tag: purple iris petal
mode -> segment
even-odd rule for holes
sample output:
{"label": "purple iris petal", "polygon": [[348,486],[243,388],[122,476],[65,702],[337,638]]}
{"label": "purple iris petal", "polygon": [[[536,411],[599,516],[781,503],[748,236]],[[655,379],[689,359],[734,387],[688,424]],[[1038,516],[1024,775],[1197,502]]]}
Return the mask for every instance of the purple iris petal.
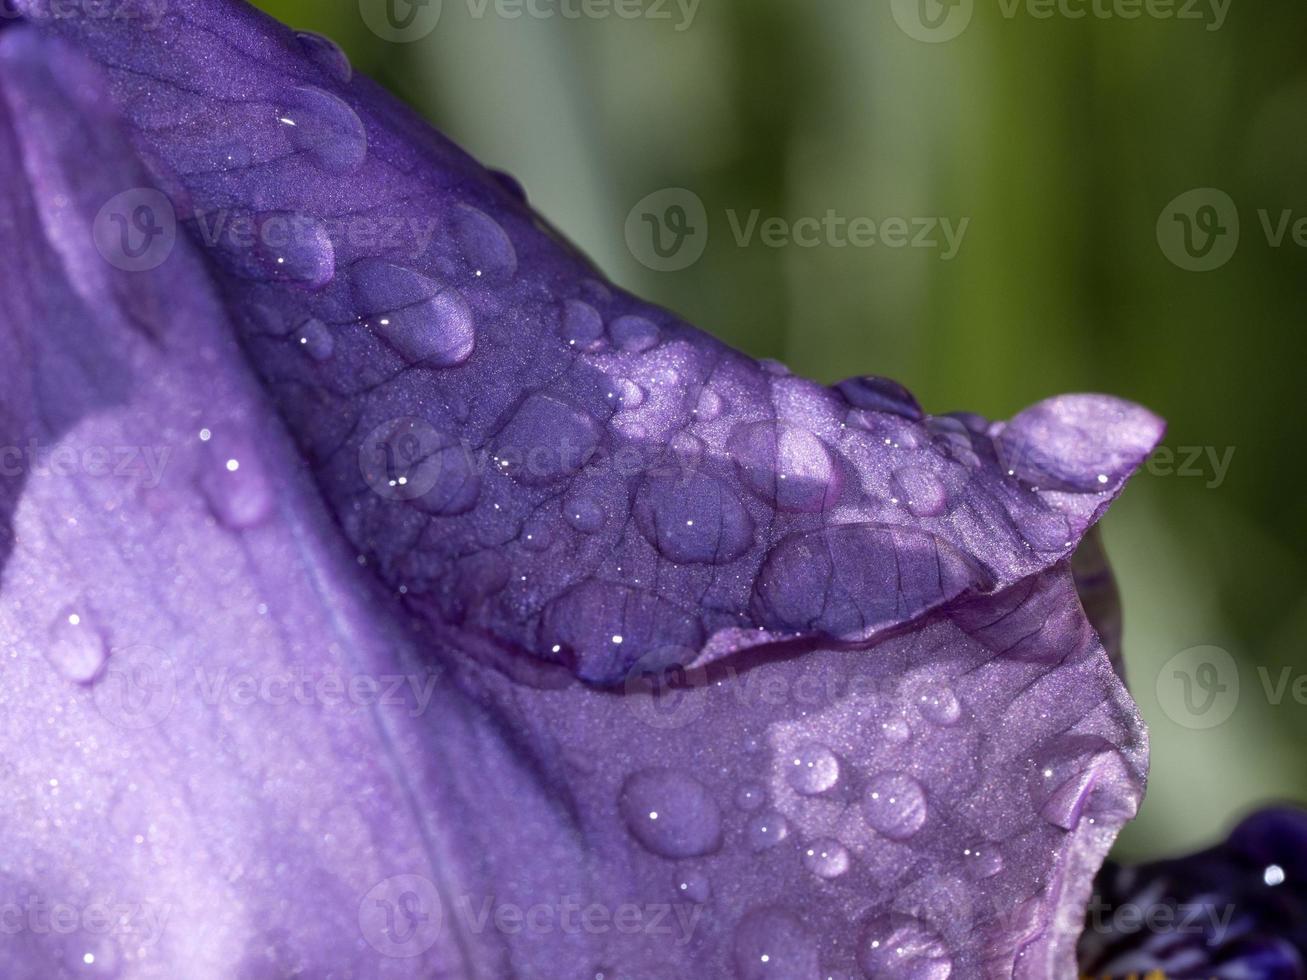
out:
{"label": "purple iris petal", "polygon": [[1223,843],[1193,855],[1134,867],[1106,866],[1099,878],[1080,948],[1082,973],[1106,979],[1155,973],[1179,980],[1266,978],[1273,980],[1299,980],[1307,974],[1307,812],[1285,807],[1264,810],[1244,820]]}
{"label": "purple iris petal", "polygon": [[[175,2],[157,28],[49,15],[44,4],[18,0],[27,18],[0,36],[6,172],[25,174],[4,196],[6,384],[0,434],[72,450],[150,446],[165,465],[122,483],[78,467],[55,482],[7,480],[0,494],[11,529],[0,615],[22,666],[6,689],[4,748],[18,793],[6,854],[10,896],[61,895],[82,908],[106,894],[170,910],[154,939],[111,931],[95,949],[25,931],[10,971],[43,975],[92,963],[108,975],[601,976],[1046,976],[1069,970],[1093,872],[1142,793],[1146,748],[1142,725],[1076,595],[1104,596],[1102,571],[1070,567],[1079,543],[1161,435],[1155,416],[1104,395],[1052,398],[1003,425],[969,415],[927,417],[902,387],[871,377],[827,389],[745,356],[605,283],[528,209],[519,195],[307,39],[232,1]],[[330,696],[323,687],[363,679],[388,690]]]}

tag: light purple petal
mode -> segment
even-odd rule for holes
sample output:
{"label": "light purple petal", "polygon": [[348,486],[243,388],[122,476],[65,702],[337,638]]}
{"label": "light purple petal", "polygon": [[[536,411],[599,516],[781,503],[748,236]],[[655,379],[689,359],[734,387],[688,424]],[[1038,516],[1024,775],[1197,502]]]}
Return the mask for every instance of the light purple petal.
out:
{"label": "light purple petal", "polygon": [[[161,486],[102,504],[76,478],[57,485],[78,502],[22,489],[2,603],[39,694],[10,689],[12,724],[31,726],[68,687],[34,655],[69,601],[93,607],[112,671],[140,643],[163,650],[179,673],[175,711],[145,734],[106,730],[32,754],[28,768],[64,768],[60,805],[80,803],[88,829],[46,863],[74,879],[89,865],[120,882],[143,882],[140,861],[186,914],[178,937],[236,965],[268,948],[316,973],[324,962],[365,975],[554,975],[807,977],[819,969],[941,977],[1007,973],[1039,978],[1069,969],[1092,874],[1143,789],[1143,728],[1075,596],[1069,556],[1161,434],[1155,416],[1102,395],[1053,398],[1004,425],[969,416],[927,417],[901,387],[870,377],[827,389],[732,351],[686,324],[605,284],[500,181],[321,51],[238,3],[187,0],[150,33],[107,21],[47,20],[21,1],[41,30],[65,35],[102,64],[149,179],[125,164],[85,175],[68,148],[105,107],[41,68],[27,24],[5,32],[0,73],[64,285],[56,297],[91,340],[70,343],[73,327],[43,335],[12,410],[24,433],[41,418],[36,364],[71,362],[114,342],[118,359],[90,357],[117,395],[88,439],[160,439],[176,450]],[[198,667],[272,677],[291,669],[441,679],[430,702],[413,711],[205,702]],[[155,183],[169,193],[182,240],[158,272],[123,275],[99,260],[85,228],[115,194]],[[139,771],[181,843],[155,858],[105,837],[125,766]],[[372,887],[397,910],[406,895],[442,903],[443,921],[414,961],[397,931],[369,936]],[[510,930],[492,912],[541,906],[549,927]],[[236,322],[228,327],[191,252],[198,244]],[[600,906],[607,928],[563,924],[573,904]],[[42,531],[73,514],[83,549]],[[16,318],[1,342],[26,352],[31,322]],[[123,972],[168,971],[171,945]],[[299,448],[292,452],[264,403],[265,391]],[[214,926],[194,907],[227,897]],[[637,910],[630,929],[613,919],[625,905]],[[105,161],[127,157],[106,134]],[[349,831],[326,830],[339,806]],[[249,959],[252,977],[279,968]],[[44,437],[82,438],[75,426]]]}

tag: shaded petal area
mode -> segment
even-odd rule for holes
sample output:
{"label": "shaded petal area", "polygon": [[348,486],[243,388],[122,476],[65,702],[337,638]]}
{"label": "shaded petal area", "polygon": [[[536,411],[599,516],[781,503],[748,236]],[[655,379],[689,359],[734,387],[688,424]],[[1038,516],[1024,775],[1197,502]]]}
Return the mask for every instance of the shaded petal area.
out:
{"label": "shaded petal area", "polygon": [[1080,947],[1082,974],[1106,980],[1158,972],[1178,980],[1257,978],[1300,980],[1307,972],[1307,811],[1288,806],[1269,808],[1246,818],[1223,843],[1194,854],[1137,866],[1107,865],[1099,875]]}

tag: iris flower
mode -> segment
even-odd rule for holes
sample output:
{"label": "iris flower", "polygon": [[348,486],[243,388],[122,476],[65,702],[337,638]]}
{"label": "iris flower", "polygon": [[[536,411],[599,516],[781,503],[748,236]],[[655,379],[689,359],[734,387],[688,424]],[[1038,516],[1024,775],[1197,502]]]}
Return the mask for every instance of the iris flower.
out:
{"label": "iris flower", "polygon": [[[1099,394],[1055,397],[1000,423],[969,414],[928,415],[901,385],[867,375],[828,388],[744,355],[614,286],[532,209],[516,181],[479,165],[352,67],[329,40],[291,31],[236,0],[174,0],[148,22],[43,0],[9,0],[0,25],[0,463],[0,746],[6,819],[0,849],[0,969],[5,977],[909,978],[1072,976],[1096,870],[1144,791],[1147,735],[1118,668],[1115,593],[1092,528],[1160,438],[1163,424],[1143,408]],[[1168,875],[1108,879],[1126,893]],[[1225,851],[1202,864],[1219,880]]]}

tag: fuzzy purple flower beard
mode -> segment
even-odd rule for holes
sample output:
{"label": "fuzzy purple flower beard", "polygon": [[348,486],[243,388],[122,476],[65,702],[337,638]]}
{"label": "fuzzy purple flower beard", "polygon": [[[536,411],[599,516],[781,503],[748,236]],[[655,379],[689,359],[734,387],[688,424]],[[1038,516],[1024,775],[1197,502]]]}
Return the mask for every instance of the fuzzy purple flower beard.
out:
{"label": "fuzzy purple flower beard", "polygon": [[[1077,596],[1070,563],[1078,544],[1161,436],[1161,422],[1140,408],[1101,395],[1054,398],[1002,425],[968,415],[926,417],[901,387],[874,377],[825,388],[744,356],[610,285],[530,212],[512,181],[483,169],[363,78],[323,40],[292,33],[234,0],[176,1],[155,31],[104,19],[53,17],[44,2],[17,0],[25,19],[0,32],[0,249],[1,446],[61,448],[69,467],[24,465],[0,478],[0,630],[8,655],[0,712],[7,815],[0,893],[10,937],[0,948],[5,975],[702,978],[1070,976],[1092,875],[1143,791],[1145,730]],[[31,927],[33,899],[80,910],[106,903],[137,908],[131,925],[59,932]],[[136,272],[113,231],[159,241],[176,213],[177,243],[156,268]],[[1114,638],[1106,567],[1087,553],[1075,571]],[[91,466],[93,452],[137,448],[135,468]]]}

